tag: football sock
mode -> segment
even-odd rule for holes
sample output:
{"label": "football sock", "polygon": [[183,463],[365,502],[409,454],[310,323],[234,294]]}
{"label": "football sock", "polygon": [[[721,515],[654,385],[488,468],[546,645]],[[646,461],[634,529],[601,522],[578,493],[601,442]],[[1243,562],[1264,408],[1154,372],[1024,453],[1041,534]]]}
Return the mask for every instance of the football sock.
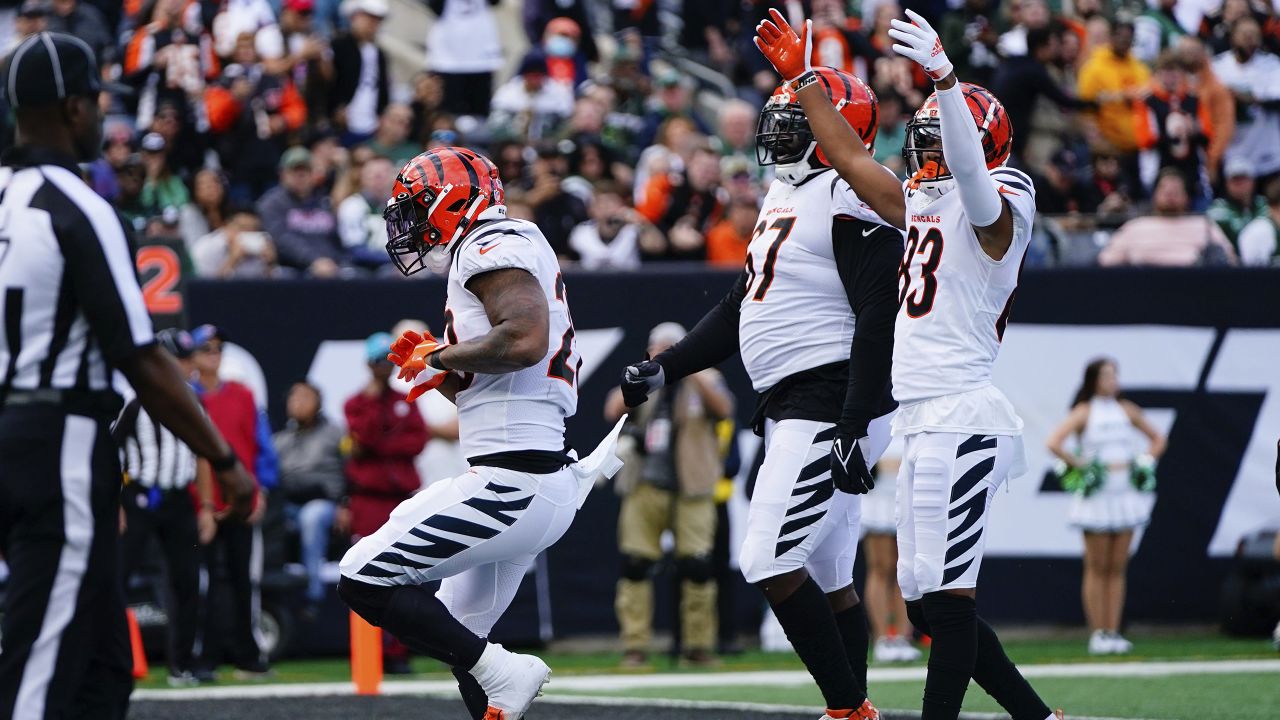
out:
{"label": "football sock", "polygon": [[798,655],[814,679],[824,697],[827,707],[831,709],[859,708],[865,700],[865,693],[857,686],[834,615],[825,595],[811,577],[807,579],[787,598],[771,607]]}
{"label": "football sock", "polygon": [[974,599],[941,592],[925,594],[921,605],[931,631],[932,643],[923,698],[922,720],[957,720],[966,690],[975,668],[978,650],[976,604]]}
{"label": "football sock", "polygon": [[469,669],[474,666],[485,649],[487,642],[469,630],[450,614],[442,602],[430,590],[417,586],[400,587],[391,597],[382,618],[382,627],[392,633],[413,650],[427,655],[451,666]]}
{"label": "football sock", "polygon": [[1010,714],[1013,720],[1041,720],[1052,715],[1051,711],[1030,685],[1007,655],[995,633],[983,619],[977,618],[978,655],[974,671],[974,680]]}
{"label": "football sock", "polygon": [[863,691],[867,690],[868,649],[869,645],[869,627],[864,605],[861,602],[834,615],[838,627],[842,638],[846,656],[859,686]]}
{"label": "football sock", "polygon": [[[977,617],[977,630],[978,652],[973,672],[973,680],[1006,710],[1014,720],[1040,720],[1047,717],[1052,719],[1052,712],[1008,658],[996,634],[982,618]],[[907,614],[913,625],[925,634],[932,634],[920,601],[907,601]]]}
{"label": "football sock", "polygon": [[469,716],[474,720],[482,720],[488,708],[488,698],[476,679],[465,669],[453,666],[452,672],[457,680],[461,694]]}

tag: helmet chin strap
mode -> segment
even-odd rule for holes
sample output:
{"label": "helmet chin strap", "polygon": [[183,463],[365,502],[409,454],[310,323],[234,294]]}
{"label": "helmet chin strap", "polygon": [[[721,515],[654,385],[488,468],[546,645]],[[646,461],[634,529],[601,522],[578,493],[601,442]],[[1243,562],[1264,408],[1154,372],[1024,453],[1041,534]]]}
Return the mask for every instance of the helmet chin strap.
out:
{"label": "helmet chin strap", "polygon": [[792,185],[797,185],[813,174],[828,169],[824,167],[815,168],[811,161],[817,148],[817,141],[812,141],[805,153],[800,159],[793,163],[777,163],[776,177],[783,182]]}

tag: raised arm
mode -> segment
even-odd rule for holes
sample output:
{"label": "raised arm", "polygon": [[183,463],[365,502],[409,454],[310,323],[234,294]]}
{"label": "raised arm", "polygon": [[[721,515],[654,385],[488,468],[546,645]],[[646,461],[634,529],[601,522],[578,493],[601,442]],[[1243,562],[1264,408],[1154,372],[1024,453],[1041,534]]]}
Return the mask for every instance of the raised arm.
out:
{"label": "raised arm", "polygon": [[934,81],[939,109],[944,162],[954,179],[965,212],[986,254],[996,260],[1002,259],[1012,244],[1014,232],[1013,211],[991,181],[981,140],[973,116],[937,34],[923,17],[908,8],[906,13],[913,23],[892,20],[889,35],[899,42],[893,46],[894,51],[918,63]]}
{"label": "raised arm", "polygon": [[873,158],[855,131],[835,108],[818,83],[810,64],[811,21],[807,21],[799,37],[777,9],[770,9],[771,20],[765,20],[757,26],[755,44],[792,88],[801,104],[812,131],[828,161],[841,177],[876,214],[899,229],[905,229],[905,200],[899,181]]}

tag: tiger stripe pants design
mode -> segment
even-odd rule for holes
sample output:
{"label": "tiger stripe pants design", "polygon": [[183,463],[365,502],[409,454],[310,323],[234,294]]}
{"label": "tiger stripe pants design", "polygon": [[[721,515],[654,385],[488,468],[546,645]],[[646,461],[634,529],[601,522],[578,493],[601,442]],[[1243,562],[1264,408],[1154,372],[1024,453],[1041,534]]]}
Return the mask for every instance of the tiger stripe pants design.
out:
{"label": "tiger stripe pants design", "polygon": [[899,471],[896,500],[898,559],[897,576],[904,599],[910,601],[939,590],[976,588],[985,542],[985,530],[995,492],[1006,480],[1013,461],[1017,437],[939,432],[919,432],[906,435],[902,463]]}
{"label": "tiger stripe pants design", "polygon": [[[832,482],[830,452],[837,431],[833,423],[798,419],[766,420],[763,460],[749,506],[746,534],[739,562],[746,581],[754,584],[804,567],[824,592],[832,592],[851,584],[857,544],[861,496],[836,491]],[[889,444],[891,413],[871,421],[868,431],[870,442],[866,460],[873,465]]]}

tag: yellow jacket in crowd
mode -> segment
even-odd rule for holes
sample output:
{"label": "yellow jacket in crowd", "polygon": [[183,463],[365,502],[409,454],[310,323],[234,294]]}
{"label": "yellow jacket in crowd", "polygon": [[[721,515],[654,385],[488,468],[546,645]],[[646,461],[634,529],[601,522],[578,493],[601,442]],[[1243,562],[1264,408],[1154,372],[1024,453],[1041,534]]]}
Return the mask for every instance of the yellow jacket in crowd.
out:
{"label": "yellow jacket in crowd", "polygon": [[1150,70],[1130,53],[1119,57],[1108,45],[1095,49],[1080,71],[1078,85],[1079,96],[1083,99],[1096,101],[1100,105],[1096,116],[1099,130],[1103,137],[1121,152],[1132,152],[1138,149],[1132,100],[1149,84]]}

